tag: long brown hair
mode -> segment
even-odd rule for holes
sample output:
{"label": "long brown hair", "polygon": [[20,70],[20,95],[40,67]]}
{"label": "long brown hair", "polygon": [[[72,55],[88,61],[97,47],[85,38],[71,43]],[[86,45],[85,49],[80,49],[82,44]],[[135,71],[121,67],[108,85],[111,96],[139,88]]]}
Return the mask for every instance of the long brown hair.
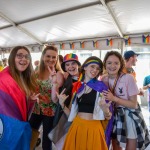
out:
{"label": "long brown hair", "polygon": [[107,52],[105,56],[103,62],[105,70],[106,68],[106,62],[108,58],[108,57],[113,55],[117,57],[119,59],[120,63],[120,68],[118,72],[120,74],[123,70],[124,66],[125,68],[125,63],[123,58],[119,52],[115,51],[109,51],[111,52]]}
{"label": "long brown hair", "polygon": [[[13,48],[10,53],[8,61],[10,71],[11,75],[18,84],[21,89],[25,92],[27,96],[30,96],[32,92],[35,92],[36,84],[35,76],[34,73],[33,69],[31,56],[30,52],[26,47],[22,46],[17,46]],[[21,72],[18,71],[16,67],[15,60],[16,55],[18,51],[18,50],[22,49],[23,49],[27,51],[30,57],[30,62],[28,66],[25,71]]]}
{"label": "long brown hair", "polygon": [[[43,59],[43,57],[46,52],[46,51],[51,50],[57,52],[58,55],[58,49],[54,46],[46,46],[42,52],[42,54],[40,60],[39,68],[38,72],[40,76],[45,70],[45,67]],[[63,72],[60,66],[59,59],[57,55],[57,59],[55,67],[56,71],[59,71]]]}

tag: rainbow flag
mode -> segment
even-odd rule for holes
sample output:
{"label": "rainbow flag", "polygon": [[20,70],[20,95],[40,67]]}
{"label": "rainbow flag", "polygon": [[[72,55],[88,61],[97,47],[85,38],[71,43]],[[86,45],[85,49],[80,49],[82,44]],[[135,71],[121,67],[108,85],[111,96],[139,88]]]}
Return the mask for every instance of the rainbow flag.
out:
{"label": "rainbow flag", "polygon": [[113,44],[113,40],[112,39],[108,40],[107,38],[106,43],[107,46],[112,46]]}
{"label": "rainbow flag", "polygon": [[80,42],[80,48],[84,48],[85,46],[85,42]]}
{"label": "rainbow flag", "polygon": [[60,44],[60,49],[65,49],[65,44],[63,43]]}
{"label": "rainbow flag", "polygon": [[93,41],[93,47],[98,48],[99,47],[98,42],[99,41]]}
{"label": "rainbow flag", "polygon": [[131,41],[130,36],[129,38],[125,39],[127,38],[123,39],[125,40],[125,45],[131,45]]}
{"label": "rainbow flag", "polygon": [[70,49],[74,49],[75,48],[75,44],[74,43],[70,43]]}
{"label": "rainbow flag", "polygon": [[149,35],[146,36],[142,35],[142,39],[143,43],[149,43],[149,37],[150,39]]}

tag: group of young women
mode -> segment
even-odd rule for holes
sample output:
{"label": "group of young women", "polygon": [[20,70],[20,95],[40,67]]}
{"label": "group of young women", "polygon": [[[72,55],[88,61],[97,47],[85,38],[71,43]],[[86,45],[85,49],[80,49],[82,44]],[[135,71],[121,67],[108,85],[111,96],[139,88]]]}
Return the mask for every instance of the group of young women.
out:
{"label": "group of young women", "polygon": [[[127,150],[143,150],[150,144],[150,137],[143,118],[140,107],[137,102],[137,95],[139,92],[135,81],[131,75],[123,73],[124,61],[121,55],[115,51],[108,52],[105,57],[103,63],[98,57],[94,56],[88,57],[82,65],[81,65],[76,54],[69,54],[65,55],[64,60],[60,66],[58,58],[58,51],[56,47],[52,46],[47,46],[42,52],[40,63],[36,72],[33,72],[31,55],[29,51],[26,47],[18,46],[11,51],[9,58],[9,67],[5,68],[0,74],[0,99],[1,103],[0,108],[0,124],[1,128],[0,141],[0,149],[10,150],[26,150],[30,149],[30,143],[34,138],[31,139],[31,130],[38,130],[42,123],[43,127],[43,133],[42,146],[43,150],[52,150],[52,143],[48,136],[48,135],[53,128],[53,122],[58,105],[60,105],[64,114],[68,117],[68,121],[72,123],[63,142],[63,150],[107,150],[111,147],[115,150],[121,150],[123,146]],[[16,134],[16,138],[11,137],[8,139],[8,133],[1,131],[8,129],[10,134]],[[106,70],[107,74],[102,76],[103,68]],[[11,126],[10,120],[18,123],[12,126]],[[16,145],[12,148],[11,142],[12,139]],[[101,81],[97,80],[101,75]],[[17,126],[20,122],[21,126]]]}

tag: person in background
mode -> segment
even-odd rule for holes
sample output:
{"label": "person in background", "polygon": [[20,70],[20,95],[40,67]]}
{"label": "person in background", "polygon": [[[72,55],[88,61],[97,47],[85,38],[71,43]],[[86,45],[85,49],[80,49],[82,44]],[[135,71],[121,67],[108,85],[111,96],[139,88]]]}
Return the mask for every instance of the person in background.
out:
{"label": "person in background", "polygon": [[[56,105],[57,107],[56,103],[58,100],[56,93],[63,84],[64,83],[64,79],[60,65],[58,59],[58,51],[56,47],[52,46],[46,46],[42,52],[42,53],[38,70],[36,75],[38,86],[37,90],[40,94],[39,98],[39,102],[35,103],[35,106],[32,114],[30,120],[30,124],[33,130],[36,131],[34,130],[38,131],[42,123],[43,127],[43,129],[42,146],[43,150],[52,150],[52,143],[48,137],[48,134],[51,130],[53,126],[53,121],[55,113]],[[33,136],[31,144],[33,141],[34,143],[34,138]],[[36,144],[36,141],[38,137],[36,137],[35,142]]]}
{"label": "person in background", "polygon": [[63,60],[64,59],[62,55],[58,55],[59,59],[60,65],[62,64]]}
{"label": "person in background", "polygon": [[[124,54],[125,66],[123,69],[123,72],[126,73],[131,74],[134,78],[136,82],[136,73],[133,68],[133,66],[136,66],[137,58],[139,54],[134,52],[135,51],[130,50],[128,52],[127,50]],[[137,95],[144,96],[144,92],[141,87],[140,89],[139,87],[139,94]],[[141,101],[139,99],[141,98],[138,97],[138,101]]]}
{"label": "person in background", "polygon": [[29,51],[26,47],[22,46],[16,46],[18,47],[14,47],[10,53],[9,60],[8,58],[9,67],[7,67],[1,72],[0,73],[0,130],[0,149],[3,150],[30,150],[31,129],[30,125],[28,121],[34,103],[38,97],[39,94],[35,94],[36,86],[36,82],[32,64],[31,56]]}
{"label": "person in background", "polygon": [[122,150],[120,149],[124,148],[127,150],[134,150],[138,149],[143,150],[148,146],[150,142],[150,138],[140,107],[137,102],[137,95],[139,92],[138,88],[134,79],[132,75],[124,73],[123,72],[124,64],[125,66],[124,61],[121,55],[121,54],[116,51],[112,51],[106,53],[103,63],[104,63],[104,67],[106,70],[108,74],[108,76],[104,77],[103,80],[109,87],[110,90],[106,91],[107,90],[103,91],[103,93],[106,99],[114,103],[115,108],[114,115],[114,119],[112,135],[112,141],[113,149],[116,150]]}
{"label": "person in background", "polygon": [[35,70],[34,68],[35,72],[38,71],[39,62],[41,61],[37,60],[35,62],[34,60]]}
{"label": "person in background", "polygon": [[1,62],[0,60],[0,71],[2,71],[4,67],[3,64],[2,60]]}
{"label": "person in background", "polygon": [[2,60],[4,67],[4,68],[8,66],[8,62],[7,58],[6,58],[2,59]]}
{"label": "person in background", "polygon": [[137,58],[139,54],[138,54],[131,50],[128,50],[130,51],[126,51],[124,54],[125,66],[123,69],[123,72],[126,73],[127,73],[131,74],[134,78],[136,81],[136,73],[133,68],[133,66],[136,66]]}
{"label": "person in background", "polygon": [[149,118],[149,124],[148,128],[150,132],[150,75],[149,75],[145,77],[143,83],[143,90],[147,90],[147,100],[148,104]]}
{"label": "person in background", "polygon": [[[97,57],[93,56],[87,59],[83,64],[81,68],[81,75],[79,80],[73,86],[73,90],[72,105],[68,120],[69,121],[73,121],[73,122],[67,134],[65,142],[63,148],[63,150],[68,150],[68,149],[72,150],[81,149],[86,150],[84,149],[97,150],[107,150],[108,148],[105,139],[104,129],[102,125],[102,120],[109,119],[110,119],[112,114],[111,113],[109,109],[110,103],[106,103],[106,102],[102,94],[101,94],[103,90],[107,90],[107,88],[105,84],[101,81],[97,80],[98,76],[102,73],[103,69],[103,64],[101,60]],[[63,90],[60,94],[57,94],[59,101],[64,101],[68,96],[64,94]]]}

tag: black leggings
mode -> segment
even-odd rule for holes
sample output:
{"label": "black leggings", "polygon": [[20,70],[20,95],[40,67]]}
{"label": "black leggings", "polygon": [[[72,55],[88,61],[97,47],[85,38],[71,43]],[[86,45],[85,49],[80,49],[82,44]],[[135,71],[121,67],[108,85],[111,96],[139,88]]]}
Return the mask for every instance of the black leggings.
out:
{"label": "black leggings", "polygon": [[39,130],[39,129],[42,123],[43,125],[43,133],[42,142],[42,146],[43,150],[52,150],[52,143],[48,137],[49,132],[52,130],[53,125],[53,121],[54,117],[51,117],[43,115],[32,114],[30,119],[29,122],[32,128]]}

